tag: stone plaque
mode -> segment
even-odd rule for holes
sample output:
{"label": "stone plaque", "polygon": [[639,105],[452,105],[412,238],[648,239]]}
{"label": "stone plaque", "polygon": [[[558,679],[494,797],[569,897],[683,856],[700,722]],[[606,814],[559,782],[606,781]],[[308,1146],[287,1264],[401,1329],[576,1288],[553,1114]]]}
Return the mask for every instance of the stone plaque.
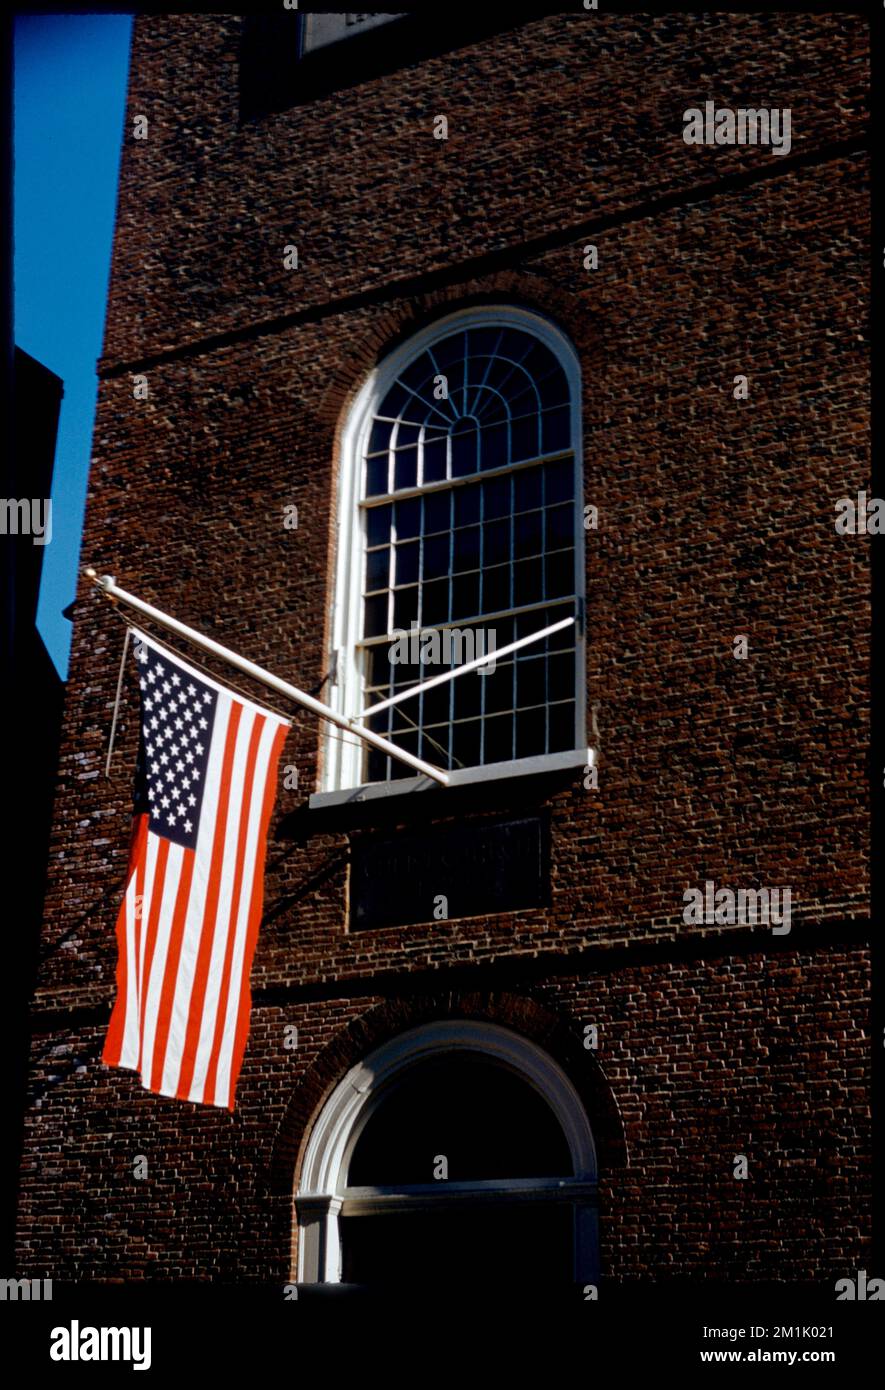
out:
{"label": "stone plaque", "polygon": [[353,931],[490,914],[539,906],[548,901],[549,865],[546,830],[539,817],[429,828],[423,833],[406,832],[384,837],[353,837],[350,876],[350,927]]}
{"label": "stone plaque", "polygon": [[306,54],[342,41],[401,18],[400,14],[337,13],[339,14],[304,14],[303,21],[302,53]]}

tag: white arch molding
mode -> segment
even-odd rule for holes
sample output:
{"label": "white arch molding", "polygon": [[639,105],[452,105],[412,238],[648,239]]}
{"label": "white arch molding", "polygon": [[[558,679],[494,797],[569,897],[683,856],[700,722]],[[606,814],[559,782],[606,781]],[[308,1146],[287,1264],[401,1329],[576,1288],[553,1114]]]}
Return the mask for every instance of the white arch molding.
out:
{"label": "white arch molding", "polygon": [[[356,651],[360,630],[362,536],[358,519],[362,462],[375,410],[399,374],[426,349],[459,330],[480,327],[513,327],[534,336],[554,354],[566,374],[570,400],[571,446],[575,472],[574,592],[583,606],[585,591],[583,507],[582,393],[580,360],[568,337],[542,312],[518,306],[492,303],[454,310],[411,335],[369,373],[350,408],[341,431],[338,464],[335,579],[328,670],[332,671],[328,702],[339,712],[354,714],[362,707],[362,686]],[[361,750],[357,740],[345,740],[326,731],[322,751],[321,792],[330,792],[359,786]],[[586,745],[585,642],[582,623],[576,639],[575,749]]]}
{"label": "white arch molding", "polygon": [[429,1204],[440,1192],[439,1186],[426,1188],[423,1199],[415,1188],[399,1195],[393,1189],[347,1189],[346,1175],[352,1149],[360,1133],[385,1094],[388,1083],[400,1073],[434,1057],[461,1051],[495,1061],[534,1088],[551,1108],[569,1147],[573,1172],[564,1182],[558,1179],[521,1179],[498,1183],[446,1184],[446,1198],[482,1199],[484,1194],[569,1203],[574,1213],[574,1281],[595,1282],[598,1276],[597,1159],[590,1123],[575,1087],[553,1058],[533,1042],[500,1025],[470,1020],[445,1020],[422,1025],[394,1037],[352,1067],[327,1100],[313,1126],[304,1157],[295,1205],[299,1232],[297,1281],[340,1283],[341,1273],[340,1213],[363,1214],[374,1209],[404,1210]]}

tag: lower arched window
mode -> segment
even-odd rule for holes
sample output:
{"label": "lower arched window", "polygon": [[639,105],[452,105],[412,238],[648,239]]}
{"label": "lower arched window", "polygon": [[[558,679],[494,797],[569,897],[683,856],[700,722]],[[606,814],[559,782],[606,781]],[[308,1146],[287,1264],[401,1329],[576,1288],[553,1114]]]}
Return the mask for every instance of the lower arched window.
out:
{"label": "lower arched window", "polygon": [[312,1130],[296,1202],[299,1224],[299,1279],[304,1282],[338,1282],[361,1285],[397,1285],[415,1281],[461,1285],[522,1268],[548,1285],[595,1279],[597,1271],[596,1164],[591,1130],[576,1090],[557,1064],[536,1045],[501,1026],[467,1021],[448,1021],[417,1028],[391,1041],[353,1068],[331,1096]]}

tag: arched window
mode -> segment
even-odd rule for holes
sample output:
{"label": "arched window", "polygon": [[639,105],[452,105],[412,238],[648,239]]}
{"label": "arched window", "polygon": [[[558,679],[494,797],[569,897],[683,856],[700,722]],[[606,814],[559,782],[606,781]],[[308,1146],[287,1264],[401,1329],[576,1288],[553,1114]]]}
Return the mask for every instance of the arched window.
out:
{"label": "arched window", "polygon": [[469,1021],[445,1021],[411,1030],[376,1051],[347,1075],[327,1102],[308,1141],[296,1205],[299,1222],[299,1281],[365,1284],[403,1283],[415,1279],[463,1283],[520,1265],[549,1284],[595,1279],[597,1273],[596,1158],[588,1120],[571,1082],[544,1051],[507,1028]]}
{"label": "arched window", "polygon": [[[585,744],[583,635],[583,544],[578,363],[574,351],[556,327],[540,314],[504,307],[467,310],[440,320],[393,352],[365,382],[343,432],[334,628],[334,700],[340,711],[351,716],[476,656],[490,655],[490,670],[470,672],[383,710],[368,725],[400,747],[447,770],[508,764],[578,749]],[[336,733],[328,737],[323,788],[331,790],[411,776],[409,766]],[[497,661],[494,651],[570,616],[577,623]]]}

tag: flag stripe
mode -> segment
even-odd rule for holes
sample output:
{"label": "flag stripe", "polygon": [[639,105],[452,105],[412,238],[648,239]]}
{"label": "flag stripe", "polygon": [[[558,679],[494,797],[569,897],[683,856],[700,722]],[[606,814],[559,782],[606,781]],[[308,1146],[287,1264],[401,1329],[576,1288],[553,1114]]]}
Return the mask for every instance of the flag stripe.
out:
{"label": "flag stripe", "polygon": [[144,958],[147,930],[154,894],[160,839],[148,830],[144,862],[143,891],[140,903],[136,900],[134,932],[135,944],[135,985],[134,998],[136,1029],[131,1041],[130,1064],[133,1068],[139,1069],[143,1021],[143,998]]}
{"label": "flag stripe", "polygon": [[250,976],[263,907],[263,885],[267,832],[275,798],[274,774],[289,730],[287,726],[280,724],[276,730],[268,762],[253,879],[253,888],[249,905],[248,929],[244,965],[244,972],[229,1066],[231,1080],[228,1108],[233,1111],[236,1085],[248,1038],[251,999]]}
{"label": "flag stripe", "polygon": [[143,885],[144,863],[143,857],[148,829],[146,816],[137,816],[133,823],[130,848],[128,878],[126,892],[117,917],[116,936],[118,945],[117,994],[101,1059],[110,1065],[119,1065],[126,1039],[134,1034],[133,1028],[137,1022],[136,994],[137,981],[129,967],[129,963],[137,958],[135,947],[135,906],[140,889],[139,884]]}
{"label": "flag stripe", "polygon": [[237,733],[242,710],[236,703],[231,703],[218,796],[218,815],[215,828],[204,912],[200,920],[198,936],[199,940],[194,982],[177,1094],[181,1098],[190,1099],[208,980],[212,943],[221,885],[221,873],[224,857],[226,825]]}
{"label": "flag stripe", "polygon": [[226,945],[235,925],[231,909],[235,878],[237,845],[243,823],[243,793],[251,729],[255,721],[254,711],[246,710],[242,713],[233,767],[232,790],[225,829],[225,851],[221,874],[220,914],[213,926],[212,946],[205,1001],[193,1078],[194,1093],[206,1099],[205,1085],[219,1004]]}
{"label": "flag stripe", "polygon": [[140,945],[139,1013],[140,1026],[139,1051],[137,1069],[142,1070],[147,999],[154,949],[160,914],[162,910],[166,868],[171,846],[169,841],[160,837],[149,836],[149,840],[156,844],[156,856],[153,872],[148,881],[150,903],[146,918],[142,919],[142,939]]}
{"label": "flag stripe", "polygon": [[182,854],[182,865],[171,926],[171,933],[166,957],[160,994],[156,1032],[150,1074],[144,1079],[148,1088],[155,1090],[161,1087],[166,1057],[175,989],[180,963],[181,950],[190,896],[195,858],[194,851],[184,850]]}
{"label": "flag stripe", "polygon": [[214,1097],[214,1104],[225,1104],[226,1098],[220,1101],[216,1094],[216,1085],[218,1062],[230,996],[231,971],[239,929],[240,910],[244,868],[250,824],[250,813],[259,743],[267,721],[257,717],[252,726],[246,759],[243,810],[237,842],[230,915],[230,919],[234,929],[227,932],[217,1008],[215,1012],[213,1035],[207,1068],[204,1095]]}
{"label": "flag stripe", "polygon": [[[219,1065],[215,1096],[215,1104],[229,1106],[232,1087],[232,1060],[235,1043],[240,1000],[244,989],[248,991],[252,957],[249,947],[249,924],[255,878],[254,877],[262,830],[262,814],[266,777],[257,775],[247,835],[246,869],[235,932],[233,960],[233,977],[237,982],[237,992],[228,999],[219,1058]],[[268,756],[273,745],[274,729],[268,723],[262,733],[259,765],[266,773]]]}
{"label": "flag stripe", "polygon": [[185,852],[180,845],[170,844],[165,868],[164,885],[160,901],[160,908],[156,915],[156,929],[151,943],[152,951],[147,978],[147,987],[142,1025],[143,1041],[141,1067],[143,1083],[149,1088],[154,1045],[163,979]]}
{"label": "flag stripe", "polygon": [[[179,1095],[180,1079],[190,1020],[201,935],[201,927],[208,897],[210,862],[208,854],[196,852],[195,861],[178,976],[176,983],[171,1034],[162,1078],[161,1093],[171,1096]],[[198,843],[200,847],[214,844],[216,826],[219,814],[219,799],[226,746],[227,722],[230,709],[229,701],[216,713],[216,734],[207,767],[204,808]]]}

